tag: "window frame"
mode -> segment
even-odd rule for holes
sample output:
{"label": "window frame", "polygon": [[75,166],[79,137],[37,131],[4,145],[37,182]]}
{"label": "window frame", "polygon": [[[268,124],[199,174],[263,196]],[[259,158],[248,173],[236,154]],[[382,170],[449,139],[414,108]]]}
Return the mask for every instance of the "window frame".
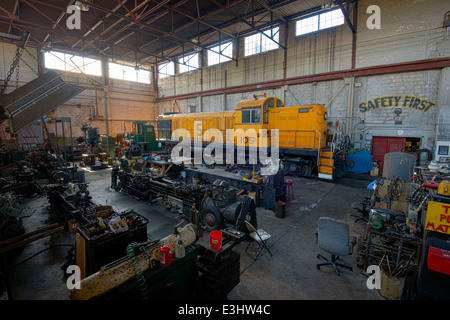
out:
{"label": "window frame", "polygon": [[[259,108],[255,108],[241,109],[241,124],[261,124],[261,119],[262,121],[261,114],[261,107],[257,107]],[[243,113],[248,111],[249,113],[249,122],[244,122],[243,119]],[[260,118],[256,118],[260,121],[255,121],[255,113],[257,113],[259,117]]]}
{"label": "window frame", "polygon": [[[150,77],[151,71],[140,68],[137,68],[115,62],[110,61],[108,64],[108,68],[109,78],[113,79],[133,82],[149,84],[151,83],[151,75]],[[111,72],[112,68],[118,69],[122,68],[122,76],[115,76],[116,72]],[[147,77],[142,75],[144,72],[147,73]],[[116,73],[120,75],[120,70],[114,70],[119,72]],[[144,77],[145,81],[141,80]]]}
{"label": "window frame", "polygon": [[[232,60],[233,52],[233,41],[229,41],[229,42],[219,44],[219,45],[209,48],[207,54],[207,64],[208,66],[212,66],[226,62]],[[217,62],[211,63],[211,60],[216,57],[217,57]],[[225,51],[230,52],[230,56],[222,54]]]}
{"label": "window frame", "polygon": [[[244,56],[246,57],[259,54],[270,51],[274,50],[279,49],[280,45],[279,46],[280,26],[274,27],[257,33],[249,36],[246,36],[244,40]],[[250,44],[254,48],[249,48]],[[274,38],[276,35],[277,39],[275,41]]]}
{"label": "window frame", "polygon": [[[68,53],[56,51],[45,51],[44,54],[44,62],[45,68],[70,72],[73,73],[83,73],[88,75],[97,76],[103,76],[102,65],[102,61],[100,60]],[[95,70],[92,65],[90,70],[87,66],[94,64]],[[72,58],[76,58],[73,61]],[[81,65],[77,64],[81,63]]]}
{"label": "window frame", "polygon": [[[175,65],[174,61],[167,61],[169,62],[162,63],[158,65],[158,76],[160,79],[172,76],[176,75],[175,74]],[[167,70],[167,67],[170,65],[171,66],[171,70]],[[164,72],[160,72],[163,70],[161,69],[166,69],[166,71]]]}
{"label": "window frame", "polygon": [[[296,37],[298,37],[317,32],[341,26],[341,25],[345,24],[345,19],[342,10],[339,8],[334,8],[329,10],[314,14],[307,17],[302,18],[296,21]],[[315,20],[312,24],[304,26],[305,28],[311,26],[310,30],[305,31],[301,32],[301,27],[299,24],[311,20]],[[336,17],[327,18],[328,16],[338,11],[341,13]],[[328,21],[333,21],[335,20],[338,22],[331,22],[331,24],[324,24]]]}
{"label": "window frame", "polygon": [[[199,68],[199,54],[198,52],[183,56],[182,57],[178,59],[179,71],[180,74],[185,73],[196,70]],[[193,59],[196,59],[195,63],[196,65],[195,66],[188,63]]]}

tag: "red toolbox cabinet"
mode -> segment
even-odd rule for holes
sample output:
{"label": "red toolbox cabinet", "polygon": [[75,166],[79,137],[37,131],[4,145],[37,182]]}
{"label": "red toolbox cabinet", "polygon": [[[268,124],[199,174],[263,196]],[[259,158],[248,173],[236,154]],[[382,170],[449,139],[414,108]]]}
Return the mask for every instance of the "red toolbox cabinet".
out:
{"label": "red toolbox cabinet", "polygon": [[428,269],[442,273],[448,275],[450,275],[450,251],[435,247],[431,246],[430,246],[428,251],[428,255],[427,259]]}

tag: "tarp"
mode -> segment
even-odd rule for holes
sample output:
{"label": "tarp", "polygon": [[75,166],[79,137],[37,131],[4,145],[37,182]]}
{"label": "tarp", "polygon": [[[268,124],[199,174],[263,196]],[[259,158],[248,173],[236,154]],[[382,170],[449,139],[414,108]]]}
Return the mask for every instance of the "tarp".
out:
{"label": "tarp", "polygon": [[354,162],[354,164],[353,168],[347,168],[347,172],[360,173],[367,173],[371,171],[373,167],[373,156],[370,152],[363,150],[365,151],[359,151],[359,152],[348,156],[348,160],[350,160]]}

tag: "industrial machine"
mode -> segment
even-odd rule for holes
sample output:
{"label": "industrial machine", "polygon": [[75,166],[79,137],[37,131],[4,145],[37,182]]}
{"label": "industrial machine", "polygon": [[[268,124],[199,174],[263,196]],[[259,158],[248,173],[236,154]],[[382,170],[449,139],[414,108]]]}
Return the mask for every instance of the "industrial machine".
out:
{"label": "industrial machine", "polygon": [[81,129],[84,133],[84,141],[86,145],[86,147],[91,148],[96,148],[101,141],[100,139],[100,135],[97,128],[92,127],[87,125],[82,125]]}
{"label": "industrial machine", "polygon": [[61,224],[72,233],[76,233],[76,253],[72,250],[68,253],[66,266],[74,263],[79,266],[83,275],[87,276],[96,272],[103,266],[123,256],[128,245],[133,242],[147,242],[147,219],[132,210],[126,210],[122,212],[117,212],[109,205],[101,205],[92,200],[86,183],[72,180],[66,171],[57,171],[52,176],[53,183],[46,185],[46,192],[51,212],[56,215]]}
{"label": "industrial machine", "polygon": [[[182,222],[174,228],[174,232],[163,239],[143,242],[132,242],[127,247],[126,253],[123,257],[105,265],[97,272],[81,279],[79,289],[72,289],[70,299],[75,300],[134,300],[138,299],[163,300],[225,300],[227,295],[239,282],[240,274],[240,255],[232,250],[243,238],[243,233],[233,230],[223,230],[223,248],[220,252],[207,245],[199,244],[200,233],[198,228],[193,224],[189,223],[181,227]],[[181,246],[182,254],[177,253]]]}
{"label": "industrial machine", "polygon": [[238,198],[236,189],[231,187],[226,181],[216,180],[212,185],[207,188],[199,208],[201,221],[206,230],[210,232],[211,231],[231,226],[240,231],[246,231],[245,220],[247,220],[257,226],[256,209],[255,203],[251,197],[244,196],[239,199]]}
{"label": "industrial machine", "polygon": [[162,145],[156,140],[156,136],[155,129],[153,125],[149,124],[145,121],[133,121],[133,136],[131,137],[130,144],[131,145],[126,148],[125,153],[127,158],[144,155],[149,155],[153,151],[160,150]]}
{"label": "industrial machine", "polygon": [[202,226],[208,231],[216,230],[227,227],[233,227],[237,230],[241,231],[246,230],[244,220],[249,220],[253,225],[257,225],[255,201],[247,196],[238,196],[236,189],[231,187],[229,183],[225,181],[217,180],[209,185],[192,184],[165,178],[161,176],[154,177],[150,172],[133,172],[122,170],[115,167],[112,172],[112,180],[111,187],[116,190],[122,190],[142,200],[152,202],[158,198],[162,198],[162,204],[197,226]]}
{"label": "industrial machine", "polygon": [[435,158],[434,156],[435,161],[440,162],[450,162],[450,141],[438,141],[436,142],[435,153]]}
{"label": "industrial machine", "polygon": [[26,232],[25,231],[22,220],[20,217],[22,211],[22,207],[18,198],[10,193],[0,195],[0,241],[16,237]]}
{"label": "industrial machine", "polygon": [[[167,140],[171,139],[169,132],[179,129],[187,129],[193,141],[197,128],[193,128],[195,122],[202,122],[202,133],[203,147],[205,147],[213,140],[217,142],[227,142],[230,138],[226,130],[231,129],[237,130],[242,129],[245,133],[249,129],[255,130],[256,136],[245,135],[240,142],[234,136],[233,141],[235,147],[239,144],[249,148],[261,146],[270,147],[271,136],[270,132],[275,129],[279,129],[279,157],[288,172],[308,176],[315,174],[320,178],[332,180],[336,177],[336,172],[343,172],[335,166],[346,163],[340,159],[344,156],[342,150],[337,150],[327,145],[327,111],[323,104],[286,107],[280,99],[273,97],[268,97],[264,95],[241,101],[237,105],[235,111],[162,115],[158,117],[157,123],[158,131],[162,131]],[[212,133],[207,129],[217,129],[222,135],[222,141]],[[260,129],[267,129],[267,137],[260,136],[258,133]],[[223,156],[227,151],[224,145]]]}

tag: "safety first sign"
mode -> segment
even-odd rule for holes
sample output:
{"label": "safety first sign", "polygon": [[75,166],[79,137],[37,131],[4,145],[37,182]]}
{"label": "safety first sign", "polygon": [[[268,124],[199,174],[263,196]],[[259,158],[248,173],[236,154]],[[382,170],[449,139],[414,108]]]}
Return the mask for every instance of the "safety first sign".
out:
{"label": "safety first sign", "polygon": [[446,234],[450,234],[450,204],[441,203],[439,202],[429,201],[427,211],[425,225],[425,229],[434,231]]}

